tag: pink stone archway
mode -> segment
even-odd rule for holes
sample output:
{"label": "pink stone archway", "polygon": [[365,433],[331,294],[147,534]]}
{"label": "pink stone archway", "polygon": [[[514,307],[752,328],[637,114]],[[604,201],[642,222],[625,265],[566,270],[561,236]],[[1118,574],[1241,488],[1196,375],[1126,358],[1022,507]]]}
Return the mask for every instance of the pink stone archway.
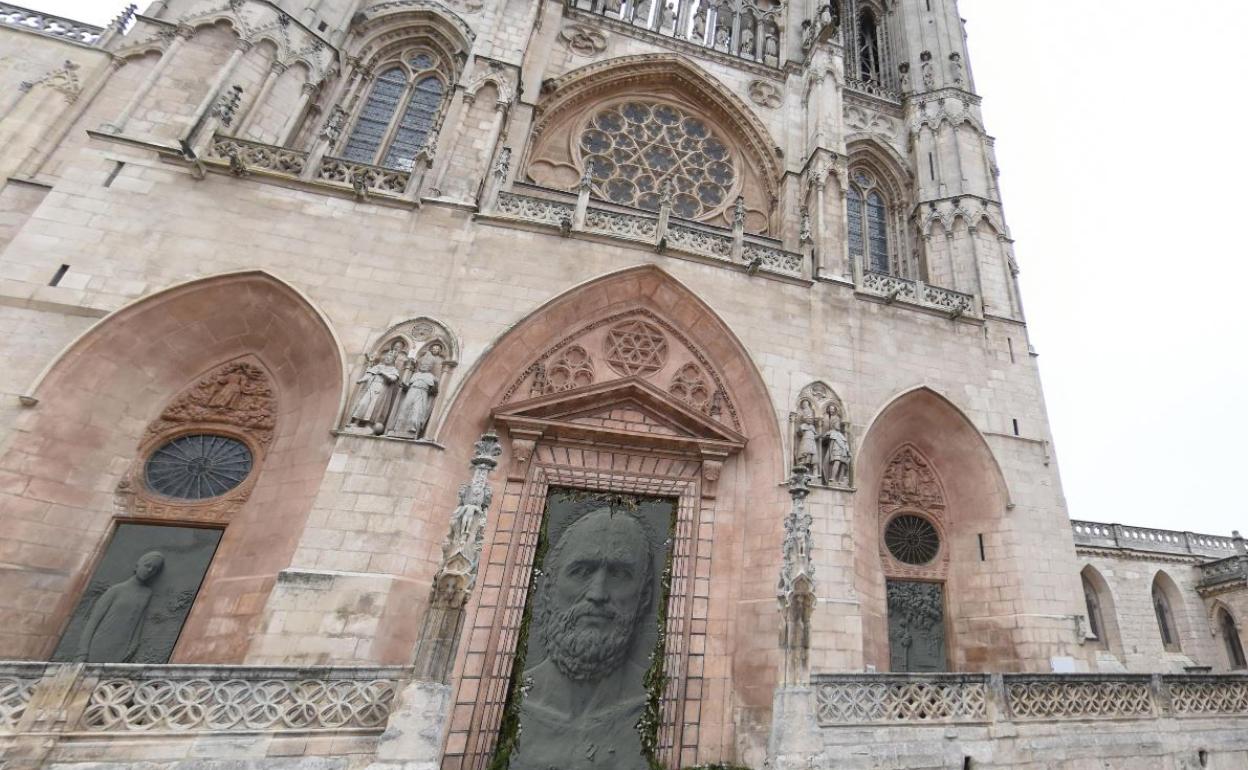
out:
{"label": "pink stone archway", "polygon": [[42,658],[50,654],[117,520],[178,522],[177,512],[138,515],[115,509],[118,484],[137,461],[145,430],[176,395],[221,364],[244,357],[257,361],[272,381],[277,407],[275,430],[246,503],[230,517],[216,555],[172,657],[174,662],[232,663],[243,660],[262,606],[279,570],[288,565],[332,448],[331,428],[343,394],[344,368],[340,345],[322,313],[302,294],[267,272],[247,271],[194,280],[144,297],[106,317],[70,345],[45,371],[25,399],[35,404],[21,416],[11,439],[0,453],[0,464],[11,471],[0,527],[0,539],[10,551],[4,559],[17,568],[4,573],[0,595],[6,622],[0,630],[0,647],[12,658]]}
{"label": "pink stone archway", "polygon": [[996,590],[990,578],[1007,582],[1023,568],[1006,538],[981,559],[977,536],[983,533],[990,545],[1009,524],[1005,519],[1010,500],[1004,477],[983,436],[957,407],[930,388],[920,387],[897,396],[878,413],[863,437],[856,463],[857,492],[854,506],[855,586],[862,601],[864,636],[864,663],[885,671],[890,669],[884,563],[880,543],[881,485],[890,459],[909,445],[930,463],[944,496],[940,527],[945,540],[941,550],[948,560],[940,577],[946,584],[946,623],[951,671],[1016,670],[1023,664],[1012,627],[992,617],[989,605]]}
{"label": "pink stone archway", "polygon": [[[499,712],[506,695],[506,677],[489,675],[500,658],[509,666],[519,605],[508,604],[508,595],[525,595],[513,581],[527,568],[522,544],[540,522],[546,487],[556,484],[673,495],[679,499],[678,528],[684,527],[689,556],[680,596],[673,590],[673,604],[688,622],[683,633],[684,675],[665,708],[666,759],[682,766],[734,757],[736,706],[745,703],[762,710],[769,708],[779,660],[774,589],[781,559],[782,521],[787,501],[781,435],[770,396],[749,354],[729,328],[696,294],[659,268],[647,265],[609,274],[569,290],[539,308],[499,339],[469,373],[449,409],[442,435],[448,446],[448,467],[465,467],[474,438],[495,423],[505,438],[478,586],[469,606],[454,673],[455,700],[443,768],[483,768],[496,737]],[[556,397],[527,399],[527,389],[515,396],[517,378],[555,347],[600,320],[624,317],[638,312],[694,353],[723,386],[739,431],[723,416],[724,430],[741,437],[742,448],[713,458],[717,433],[709,418],[633,377],[610,375],[584,391],[602,392],[602,400],[577,402],[576,415],[618,407],[621,391],[630,389],[649,406],[617,410],[611,448],[586,425],[529,429],[538,422],[526,409],[539,409]],[[646,438],[622,422],[639,412],[705,436],[702,443],[677,437]],[[454,489],[449,486],[435,505],[444,512],[454,508]]]}

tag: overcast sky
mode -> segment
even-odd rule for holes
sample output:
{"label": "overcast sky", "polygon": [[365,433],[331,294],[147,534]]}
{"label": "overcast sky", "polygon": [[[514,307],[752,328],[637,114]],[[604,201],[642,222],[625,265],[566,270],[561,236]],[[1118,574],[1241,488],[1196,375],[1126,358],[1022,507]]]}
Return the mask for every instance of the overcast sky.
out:
{"label": "overcast sky", "polygon": [[[1222,534],[1248,526],[1248,498],[1231,495],[1243,470],[1238,444],[1248,438],[1248,320],[1248,261],[1239,226],[1248,223],[1248,201],[1241,197],[1248,167],[1237,137],[1245,111],[1239,85],[1248,3],[1225,0],[1185,0],[1180,10],[1161,0],[959,0],[970,42],[970,64],[997,147],[1005,211],[1016,245],[1031,336],[1039,361],[1071,517]],[[95,0],[25,0],[42,10],[102,25],[125,4]]]}

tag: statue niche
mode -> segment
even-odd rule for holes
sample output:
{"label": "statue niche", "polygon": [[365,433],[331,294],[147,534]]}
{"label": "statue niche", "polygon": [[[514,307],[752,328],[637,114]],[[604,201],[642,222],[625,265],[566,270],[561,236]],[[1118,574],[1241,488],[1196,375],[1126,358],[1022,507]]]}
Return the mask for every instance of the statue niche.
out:
{"label": "statue niche", "polygon": [[796,411],[790,414],[793,445],[793,465],[806,469],[812,482],[829,486],[846,487],[851,483],[851,451],[843,404],[833,390],[822,382],[815,382],[804,388],[798,396]]}
{"label": "statue niche", "polygon": [[349,406],[344,428],[345,432],[410,440],[424,439],[428,433],[437,401],[444,389],[445,381],[456,364],[456,349],[452,335],[442,325],[428,319],[416,319],[391,327],[381,338],[382,342],[366,355],[363,370],[356,380],[357,390]]}

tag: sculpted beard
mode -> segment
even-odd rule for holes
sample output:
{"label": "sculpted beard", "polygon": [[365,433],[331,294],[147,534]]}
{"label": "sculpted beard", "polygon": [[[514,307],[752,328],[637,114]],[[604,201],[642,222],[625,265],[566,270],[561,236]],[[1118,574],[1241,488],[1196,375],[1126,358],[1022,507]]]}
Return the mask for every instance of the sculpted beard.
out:
{"label": "sculpted beard", "polygon": [[585,681],[599,679],[611,673],[623,663],[629,653],[639,608],[625,617],[617,615],[604,628],[582,627],[577,620],[592,608],[579,602],[561,611],[557,611],[547,602],[540,609],[536,620],[550,658],[562,674],[575,681]]}

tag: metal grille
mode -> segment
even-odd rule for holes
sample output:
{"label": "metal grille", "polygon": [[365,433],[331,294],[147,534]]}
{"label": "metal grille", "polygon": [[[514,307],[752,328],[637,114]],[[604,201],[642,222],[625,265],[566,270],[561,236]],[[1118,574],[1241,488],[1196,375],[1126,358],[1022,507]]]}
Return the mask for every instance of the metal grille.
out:
{"label": "metal grille", "polygon": [[238,486],[250,473],[253,462],[252,454],[246,445],[238,440],[218,435],[194,434],[175,438],[154,451],[146,463],[145,475],[148,488],[157,493],[178,499],[197,500],[219,496]]}
{"label": "metal grille", "polygon": [[921,565],[929,563],[938,554],[940,543],[939,536],[935,528],[927,519],[916,515],[904,514],[893,519],[888,525],[885,532],[885,543],[891,554],[901,562],[913,565]]}

